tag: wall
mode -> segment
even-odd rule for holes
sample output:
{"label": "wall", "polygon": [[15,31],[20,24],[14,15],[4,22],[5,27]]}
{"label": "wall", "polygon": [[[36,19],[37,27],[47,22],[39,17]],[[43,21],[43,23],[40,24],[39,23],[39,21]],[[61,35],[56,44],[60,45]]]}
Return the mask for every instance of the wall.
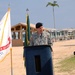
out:
{"label": "wall", "polygon": [[23,41],[20,39],[13,39],[12,42],[12,46],[23,46]]}

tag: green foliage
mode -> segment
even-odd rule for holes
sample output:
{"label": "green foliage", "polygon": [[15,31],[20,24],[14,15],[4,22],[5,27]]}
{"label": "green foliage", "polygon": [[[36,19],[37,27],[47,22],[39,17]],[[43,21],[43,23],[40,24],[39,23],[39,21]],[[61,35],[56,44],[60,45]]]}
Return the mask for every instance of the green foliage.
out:
{"label": "green foliage", "polygon": [[47,3],[46,7],[49,6],[49,5],[55,7],[53,6],[58,6],[59,8],[59,5],[54,1],[53,3],[49,2]]}

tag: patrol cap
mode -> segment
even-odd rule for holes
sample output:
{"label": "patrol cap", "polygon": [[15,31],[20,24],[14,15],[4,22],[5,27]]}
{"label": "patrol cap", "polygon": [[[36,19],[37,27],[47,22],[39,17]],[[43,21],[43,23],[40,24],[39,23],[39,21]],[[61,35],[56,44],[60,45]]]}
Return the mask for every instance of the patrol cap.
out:
{"label": "patrol cap", "polygon": [[43,24],[39,22],[36,24],[36,28],[41,28],[39,27],[43,26]]}

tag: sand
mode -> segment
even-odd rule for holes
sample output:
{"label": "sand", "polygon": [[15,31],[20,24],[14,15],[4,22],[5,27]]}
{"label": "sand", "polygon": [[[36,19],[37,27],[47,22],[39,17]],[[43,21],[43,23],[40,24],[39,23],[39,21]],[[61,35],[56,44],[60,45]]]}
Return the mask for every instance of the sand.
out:
{"label": "sand", "polygon": [[[75,40],[66,40],[68,41],[64,41],[54,42],[52,47],[53,49],[52,55],[53,61],[53,67],[54,75],[75,75],[75,71],[74,69],[71,73],[65,72],[63,73],[58,71],[58,68],[56,68],[58,62],[59,62],[67,57],[68,57],[72,56],[74,51],[75,51]],[[24,66],[23,53],[23,46],[19,47],[13,47],[12,50],[12,65],[13,63],[12,67],[13,71],[12,69],[13,73],[12,75],[26,75],[26,70]],[[1,62],[0,63],[0,75],[11,75],[11,63],[10,60],[11,62],[10,58],[10,54]]]}
{"label": "sand", "polygon": [[[69,41],[64,41],[56,42],[54,43],[52,49],[53,47],[54,52],[53,50],[53,56],[52,54],[53,59],[54,73],[54,75],[75,75],[75,70],[74,70],[71,72],[64,72],[64,73],[57,70],[59,69],[55,67],[58,65],[57,63],[64,59],[68,57],[70,57],[74,55],[73,53],[75,50],[75,40],[67,40]],[[75,66],[74,65],[74,67],[75,67]]]}

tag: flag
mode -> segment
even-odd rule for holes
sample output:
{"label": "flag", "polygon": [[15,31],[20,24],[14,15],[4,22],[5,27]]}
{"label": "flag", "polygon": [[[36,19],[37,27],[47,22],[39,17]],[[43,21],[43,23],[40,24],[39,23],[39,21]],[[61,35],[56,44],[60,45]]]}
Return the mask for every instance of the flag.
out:
{"label": "flag", "polygon": [[8,8],[8,10],[0,22],[0,61],[1,61],[5,58],[7,54],[9,54],[11,46],[12,46],[12,44],[11,39],[12,41],[11,36],[11,27],[10,14],[10,8]]}
{"label": "flag", "polygon": [[26,20],[27,23],[26,28],[25,37],[25,41],[24,46],[28,46],[29,45],[30,37],[30,24],[29,15],[27,13]]}

